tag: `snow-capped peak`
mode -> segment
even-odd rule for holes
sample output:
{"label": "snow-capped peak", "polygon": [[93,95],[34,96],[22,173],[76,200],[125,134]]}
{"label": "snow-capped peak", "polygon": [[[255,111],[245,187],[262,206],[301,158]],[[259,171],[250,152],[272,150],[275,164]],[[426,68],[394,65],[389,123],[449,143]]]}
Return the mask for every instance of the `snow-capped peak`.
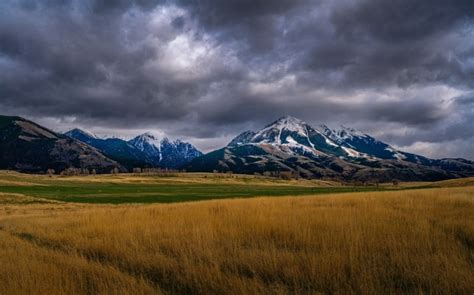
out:
{"label": "snow-capped peak", "polygon": [[[338,145],[326,136],[322,131],[313,128],[308,124],[301,120],[290,116],[286,116],[280,118],[257,132],[247,131],[239,135],[230,142],[229,146],[236,146],[248,144],[256,145],[273,146],[273,149],[279,150],[285,153],[295,154],[302,153],[317,155],[325,154],[322,150],[338,149]],[[325,146],[321,149],[321,145]]]}
{"label": "snow-capped peak", "polygon": [[161,145],[161,142],[167,137],[165,137],[161,134],[153,132],[146,132],[130,140],[130,144],[131,143],[139,149],[143,151],[146,147],[146,145],[152,146],[159,150]]}
{"label": "snow-capped peak", "polygon": [[301,120],[290,116],[286,116],[280,118],[257,132],[249,131],[242,133],[231,141],[229,146],[236,146],[248,144],[265,146],[272,145],[274,149],[292,153],[309,153],[317,156],[326,154],[330,154],[345,157],[369,157],[366,153],[359,151],[350,143],[353,137],[369,143],[371,138],[367,135],[353,128],[344,127],[340,130],[336,131],[325,125],[319,125],[315,128]]}
{"label": "snow-capped peak", "polygon": [[[238,148],[242,146],[257,146],[262,150],[271,154],[281,157],[282,155],[290,157],[299,156],[320,157],[331,156],[351,161],[355,159],[364,159],[364,161],[393,160],[406,161],[416,163],[420,163],[420,158],[401,151],[383,142],[378,140],[363,132],[354,128],[341,125],[340,129],[332,129],[325,125],[319,125],[314,128],[303,121],[290,116],[286,116],[278,119],[257,132],[251,131],[245,131],[233,139],[228,145],[229,149]],[[358,160],[358,164],[363,163]]]}
{"label": "snow-capped peak", "polygon": [[307,124],[303,121],[294,117],[288,116],[287,116],[279,118],[277,121],[266,127],[276,128],[281,130],[286,129],[286,130],[300,133],[301,135],[305,135],[306,133],[306,126]]}
{"label": "snow-capped peak", "polygon": [[282,143],[282,135],[283,131],[295,132],[301,136],[306,137],[308,132],[307,128],[307,124],[301,120],[290,116],[286,116],[280,118],[274,122],[268,125],[258,132],[253,136],[253,140],[257,140],[274,143]]}
{"label": "snow-capped peak", "polygon": [[171,140],[163,134],[154,132],[147,132],[136,137],[129,141],[130,144],[146,154],[147,157],[152,160],[155,165],[167,167],[177,167],[186,162],[198,156],[202,155],[202,153],[190,144],[178,139],[173,141]]}

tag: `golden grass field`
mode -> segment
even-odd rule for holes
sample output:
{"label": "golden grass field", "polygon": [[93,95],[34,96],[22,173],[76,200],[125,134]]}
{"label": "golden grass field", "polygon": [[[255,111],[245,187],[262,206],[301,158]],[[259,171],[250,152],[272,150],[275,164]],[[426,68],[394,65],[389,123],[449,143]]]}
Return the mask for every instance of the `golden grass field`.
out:
{"label": "golden grass field", "polygon": [[[41,202],[31,202],[30,196],[0,193],[0,294],[474,294],[474,188],[472,179],[437,183],[435,188],[395,191],[350,193],[310,196],[219,200],[168,204],[103,205],[65,203],[46,199]],[[131,175],[129,181],[137,181]]]}

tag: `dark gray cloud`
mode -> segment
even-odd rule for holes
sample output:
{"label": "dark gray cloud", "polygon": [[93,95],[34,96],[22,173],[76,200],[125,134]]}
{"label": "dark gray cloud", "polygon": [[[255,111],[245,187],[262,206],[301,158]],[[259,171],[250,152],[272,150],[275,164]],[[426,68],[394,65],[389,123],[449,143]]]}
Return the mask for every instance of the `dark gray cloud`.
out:
{"label": "dark gray cloud", "polygon": [[191,140],[207,150],[224,144],[243,129],[260,127],[280,116],[288,114],[299,117],[311,123],[344,124],[360,128],[399,146],[435,157],[456,156],[474,158],[473,112],[474,62],[474,2],[466,0],[443,1],[439,0],[392,1],[386,0],[331,1],[327,0],[231,0],[227,1],[209,0],[139,0],[131,1],[67,0],[4,0],[0,4],[0,112],[27,116],[61,130],[77,125],[110,134],[127,136],[146,129],[160,129],[173,136]]}
{"label": "dark gray cloud", "polygon": [[359,39],[368,37],[390,43],[404,43],[421,40],[434,36],[439,36],[451,30],[454,26],[469,24],[474,14],[474,6],[471,0],[455,0],[451,1],[437,0],[419,0],[415,1],[405,0],[394,1],[386,0],[367,0],[351,2],[334,11],[331,18],[332,22],[335,26],[338,35],[342,35],[346,38],[353,39]]}

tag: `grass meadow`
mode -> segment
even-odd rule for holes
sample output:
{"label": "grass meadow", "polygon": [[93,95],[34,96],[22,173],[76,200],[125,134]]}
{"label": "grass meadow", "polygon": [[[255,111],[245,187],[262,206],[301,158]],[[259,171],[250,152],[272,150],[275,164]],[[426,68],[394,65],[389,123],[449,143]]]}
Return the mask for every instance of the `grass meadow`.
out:
{"label": "grass meadow", "polygon": [[134,175],[130,174],[118,175],[104,175],[71,177],[31,175],[0,172],[0,192],[11,194],[18,194],[33,197],[37,201],[49,200],[75,203],[102,204],[145,203],[169,203],[232,198],[246,198],[262,196],[292,196],[364,191],[383,190],[387,188],[370,186],[361,187],[341,184],[329,181],[289,180],[282,180],[265,177],[238,175],[193,173],[183,173],[156,175]]}
{"label": "grass meadow", "polygon": [[[474,187],[471,180],[423,185],[424,189],[405,189],[291,196],[247,198],[159,204],[99,204],[83,202],[65,202],[61,198],[15,191],[0,192],[0,294],[472,294],[474,290]],[[3,187],[39,187],[51,185],[78,183],[85,179],[48,179],[34,176],[10,175],[3,177]],[[295,186],[331,189],[333,183],[300,181],[295,183],[264,179],[257,182],[271,190]],[[160,180],[128,176],[120,181],[111,177],[98,183],[123,183],[140,181],[159,186]],[[222,179],[216,180],[216,185],[246,185],[241,182],[258,180]],[[209,185],[208,181],[196,176],[182,183],[194,182]]]}

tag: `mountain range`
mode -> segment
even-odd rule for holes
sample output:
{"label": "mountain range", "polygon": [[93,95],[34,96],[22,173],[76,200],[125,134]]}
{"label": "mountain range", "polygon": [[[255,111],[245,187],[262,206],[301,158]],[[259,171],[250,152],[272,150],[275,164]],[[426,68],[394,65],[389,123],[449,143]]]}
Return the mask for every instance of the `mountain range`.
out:
{"label": "mountain range", "polygon": [[127,142],[131,145],[142,152],[146,157],[146,158],[153,166],[178,169],[195,158],[203,155],[204,154],[189,143],[182,141],[178,139],[173,141],[165,137],[161,138],[149,132],[138,136]]}
{"label": "mountain range", "polygon": [[178,139],[173,141],[165,137],[162,138],[149,132],[145,133],[127,141],[117,138],[108,138],[102,139],[89,132],[79,129],[74,129],[65,133],[66,135],[96,148],[101,151],[110,158],[119,162],[130,170],[134,167],[156,167],[170,169],[178,169],[193,159],[203,154],[191,144]]}
{"label": "mountain range", "polygon": [[148,162],[145,154],[144,154],[138,149],[126,141],[116,138],[108,138],[102,139],[91,133],[80,129],[74,129],[65,133],[65,135],[89,145],[101,151],[104,155],[120,163],[129,169],[135,167],[144,167],[149,165],[149,160]]}
{"label": "mountain range", "polygon": [[340,130],[334,130],[324,125],[314,127],[296,118],[287,116],[281,118],[257,131],[245,131],[233,139],[227,146],[192,160],[185,168],[189,171],[231,171],[241,173],[258,173],[286,171],[307,178],[325,178],[366,181],[375,180],[379,181],[404,180],[437,180],[470,176],[474,175],[474,162],[463,159],[431,159],[421,156],[401,151],[362,132],[351,128],[342,126]]}
{"label": "mountain range", "polygon": [[201,172],[215,171],[254,174],[254,173],[275,175],[283,172],[307,178],[324,178],[351,181],[390,181],[394,180],[415,181],[428,181],[462,177],[474,176],[474,161],[458,158],[431,159],[423,156],[401,151],[358,130],[343,126],[336,131],[324,125],[312,126],[294,117],[283,117],[256,131],[246,131],[238,135],[226,146],[204,155],[191,144],[180,140],[173,140],[150,133],[145,133],[127,141],[119,138],[101,138],[85,130],[74,129],[64,134],[57,133],[28,120],[18,117],[0,116],[0,169],[10,169],[25,172],[35,173],[44,172],[48,169],[54,169],[58,172],[71,167],[93,169],[100,173],[107,173],[116,168],[120,171],[129,171],[135,167],[156,167]]}

